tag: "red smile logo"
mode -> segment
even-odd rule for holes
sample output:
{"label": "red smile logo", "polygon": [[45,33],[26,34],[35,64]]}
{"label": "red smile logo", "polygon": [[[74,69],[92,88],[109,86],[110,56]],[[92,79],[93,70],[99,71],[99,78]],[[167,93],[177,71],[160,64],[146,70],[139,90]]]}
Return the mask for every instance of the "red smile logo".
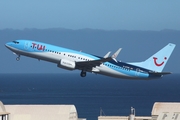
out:
{"label": "red smile logo", "polygon": [[[157,59],[159,58],[153,57],[155,65],[158,66],[162,66],[164,63],[164,61],[160,63],[157,63]],[[166,58],[168,57],[164,57],[164,60],[168,59]]]}

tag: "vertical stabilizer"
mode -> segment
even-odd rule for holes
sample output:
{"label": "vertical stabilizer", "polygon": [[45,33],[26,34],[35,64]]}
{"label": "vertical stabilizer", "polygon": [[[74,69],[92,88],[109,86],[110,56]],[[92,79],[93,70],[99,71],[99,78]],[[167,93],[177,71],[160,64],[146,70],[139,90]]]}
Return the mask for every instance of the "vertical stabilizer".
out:
{"label": "vertical stabilizer", "polygon": [[162,71],[170,57],[176,45],[172,43],[170,43],[167,45],[159,51],[143,62],[135,63],[129,63],[137,66],[138,66],[154,71],[158,72],[162,72]]}

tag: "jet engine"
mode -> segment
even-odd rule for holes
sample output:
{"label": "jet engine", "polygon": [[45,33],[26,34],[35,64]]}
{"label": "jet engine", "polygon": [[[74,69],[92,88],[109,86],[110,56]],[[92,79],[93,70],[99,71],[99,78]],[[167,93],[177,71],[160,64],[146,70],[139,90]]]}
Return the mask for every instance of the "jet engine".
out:
{"label": "jet engine", "polygon": [[57,66],[64,69],[70,70],[74,70],[76,66],[76,63],[73,61],[68,60],[64,59],[61,59]]}

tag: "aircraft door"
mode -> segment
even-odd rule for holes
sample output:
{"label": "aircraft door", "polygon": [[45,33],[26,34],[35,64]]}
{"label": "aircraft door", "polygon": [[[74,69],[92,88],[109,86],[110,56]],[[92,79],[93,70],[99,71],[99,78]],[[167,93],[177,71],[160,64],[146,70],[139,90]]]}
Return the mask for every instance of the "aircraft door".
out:
{"label": "aircraft door", "polygon": [[140,70],[141,69],[137,68],[135,74],[137,76],[139,76],[140,72]]}
{"label": "aircraft door", "polygon": [[24,47],[25,50],[28,50],[30,43],[29,42],[25,42]]}

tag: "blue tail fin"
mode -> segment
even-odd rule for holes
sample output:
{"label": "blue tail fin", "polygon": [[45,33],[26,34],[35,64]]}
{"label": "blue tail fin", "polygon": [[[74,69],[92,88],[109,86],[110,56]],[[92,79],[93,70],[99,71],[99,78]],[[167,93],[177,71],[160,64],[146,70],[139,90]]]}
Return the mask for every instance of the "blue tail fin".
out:
{"label": "blue tail fin", "polygon": [[167,45],[159,51],[143,62],[135,63],[130,63],[130,64],[145,68],[150,70],[158,72],[162,72],[162,71],[170,57],[176,45],[171,43],[170,43]]}

